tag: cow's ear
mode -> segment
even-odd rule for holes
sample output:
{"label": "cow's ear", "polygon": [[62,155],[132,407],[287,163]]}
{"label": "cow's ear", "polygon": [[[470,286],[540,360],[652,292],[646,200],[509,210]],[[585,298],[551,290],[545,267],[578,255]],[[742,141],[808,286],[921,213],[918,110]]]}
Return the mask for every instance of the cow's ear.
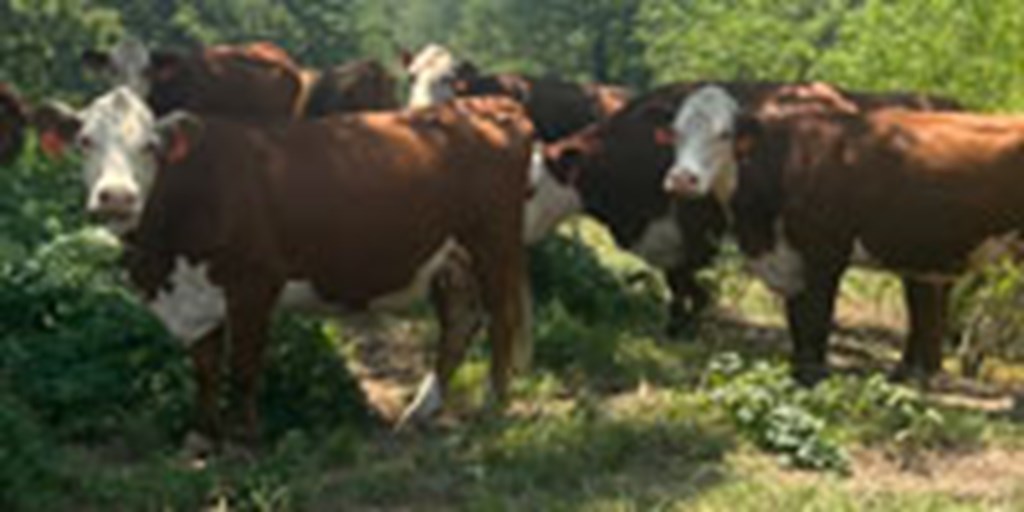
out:
{"label": "cow's ear", "polygon": [[756,116],[744,114],[739,116],[736,120],[734,135],[734,151],[738,159],[742,160],[749,156],[755,148],[757,141],[760,137],[763,131],[763,124]]}
{"label": "cow's ear", "polygon": [[403,70],[408,70],[414,60],[415,56],[410,50],[404,47],[398,47],[399,61]]}
{"label": "cow's ear", "polygon": [[179,53],[170,51],[159,51],[151,54],[149,58],[149,64],[146,71],[149,79],[156,82],[160,82],[168,80],[178,73],[182,66],[186,57]]}
{"label": "cow's ear", "polygon": [[63,156],[66,146],[70,144],[81,128],[82,122],[78,114],[67,105],[56,101],[51,101],[43,104],[32,113],[32,124],[37,130],[40,148],[47,157],[56,158]]}
{"label": "cow's ear", "polygon": [[455,69],[454,75],[458,78],[468,80],[476,78],[480,76],[479,68],[473,63],[467,60],[464,60],[459,63]]}
{"label": "cow's ear", "polygon": [[185,160],[195,147],[202,135],[203,123],[198,117],[188,112],[176,111],[160,119],[155,126],[156,135],[153,148],[159,160],[166,164],[173,165]]}
{"label": "cow's ear", "polygon": [[80,57],[80,62],[85,69],[91,72],[98,73],[109,73],[112,69],[112,61],[110,53],[94,49],[88,49],[83,51]]}
{"label": "cow's ear", "polygon": [[544,149],[544,155],[545,159],[548,163],[548,167],[553,176],[565,185],[576,186],[582,171],[582,166],[584,154],[582,150],[577,147],[571,146],[546,146]]}
{"label": "cow's ear", "polygon": [[665,125],[655,126],[653,137],[656,145],[660,146],[675,147],[677,140],[677,135],[673,127]]}

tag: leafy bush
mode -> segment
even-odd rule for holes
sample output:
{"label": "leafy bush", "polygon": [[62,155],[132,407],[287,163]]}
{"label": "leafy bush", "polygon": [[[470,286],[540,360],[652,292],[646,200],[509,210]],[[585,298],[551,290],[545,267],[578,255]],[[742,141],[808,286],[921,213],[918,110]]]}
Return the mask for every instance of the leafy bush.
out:
{"label": "leafy bush", "polygon": [[1011,259],[1004,259],[996,263],[985,267],[962,280],[956,288],[954,294],[952,317],[955,321],[959,338],[959,354],[963,371],[968,376],[974,377],[979,376],[984,359],[989,355],[1016,361],[1024,359],[1024,309],[1024,271]]}
{"label": "leafy bush", "polygon": [[711,406],[723,408],[741,433],[763,449],[783,454],[791,464],[802,468],[846,471],[848,459],[841,445],[842,441],[858,441],[883,447],[904,460],[915,457],[924,451],[952,447],[969,447],[982,439],[985,427],[985,415],[944,411],[930,404],[920,392],[888,381],[881,374],[865,379],[852,376],[835,376],[810,389],[800,387],[790,378],[787,366],[760,361],[749,366],[735,353],[721,354],[710,362],[706,377],[707,396]]}
{"label": "leafy bush", "polygon": [[832,434],[827,431],[825,421],[807,408],[797,385],[789,376],[786,366],[759,362],[748,369],[737,354],[726,354],[715,359],[710,363],[707,381],[709,388],[708,396],[712,404],[724,408],[738,430],[761,448],[782,454],[794,466],[807,469],[847,471],[849,462],[847,456]]}
{"label": "leafy bush", "polygon": [[0,508],[5,510],[46,509],[45,504],[56,490],[58,481],[57,472],[58,462],[45,428],[37,422],[31,410],[4,387],[0,387]]}
{"label": "leafy bush", "polygon": [[661,297],[650,279],[638,279],[602,264],[594,247],[563,235],[552,236],[532,249],[530,256],[530,269],[536,303],[542,306],[557,302],[575,317],[587,323],[616,326],[647,324],[659,325],[662,320]]}

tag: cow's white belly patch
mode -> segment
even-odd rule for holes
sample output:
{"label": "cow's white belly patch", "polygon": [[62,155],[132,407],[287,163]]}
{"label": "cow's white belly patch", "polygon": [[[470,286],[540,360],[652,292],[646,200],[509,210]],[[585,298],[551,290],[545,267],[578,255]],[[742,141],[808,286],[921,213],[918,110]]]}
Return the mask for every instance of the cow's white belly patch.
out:
{"label": "cow's white belly patch", "polygon": [[650,222],[645,229],[643,234],[639,241],[631,246],[629,250],[654,266],[660,268],[670,268],[678,264],[683,250],[683,237],[678,225],[671,211],[669,213]]}
{"label": "cow's white belly patch", "polygon": [[769,288],[785,297],[795,296],[803,290],[805,285],[803,257],[789,243],[785,236],[782,221],[776,223],[775,230],[775,245],[771,251],[748,261],[747,266],[750,271],[761,279]]}
{"label": "cow's white belly patch", "polygon": [[191,345],[222,323],[226,319],[227,304],[224,291],[208,280],[207,264],[191,265],[183,258],[178,258],[169,280],[171,285],[160,290],[155,299],[149,302],[148,306],[166,327],[171,334],[187,347]]}
{"label": "cow's white belly patch", "polygon": [[425,296],[435,275],[446,263],[454,251],[458,250],[459,246],[453,239],[447,239],[419,269],[415,272],[411,281],[404,287],[374,299],[370,302],[369,309],[373,311],[402,309],[408,307],[415,301]]}

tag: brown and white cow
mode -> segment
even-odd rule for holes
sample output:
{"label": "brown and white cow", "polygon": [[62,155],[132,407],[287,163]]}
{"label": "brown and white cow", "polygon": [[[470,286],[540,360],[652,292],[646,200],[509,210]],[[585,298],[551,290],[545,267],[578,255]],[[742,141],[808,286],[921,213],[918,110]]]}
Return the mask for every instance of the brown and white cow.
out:
{"label": "brown and white cow", "polygon": [[[499,398],[505,395],[514,364],[520,363],[530,346],[525,280],[525,257],[521,236],[532,127],[518,103],[502,99],[472,99],[414,112],[370,113],[288,123],[249,121],[177,113],[157,121],[143,101],[123,86],[94,101],[87,109],[71,116],[51,109],[42,128],[76,144],[82,154],[90,208],[111,220],[127,242],[129,274],[149,305],[173,334],[189,346],[197,371],[201,432],[219,435],[218,392],[226,323],[232,376],[241,390],[241,439],[256,439],[258,420],[255,400],[271,311],[278,307],[322,308],[331,312],[354,313],[399,307],[432,289],[450,292],[433,296],[442,332],[435,372],[406,416],[433,412],[477,327],[481,304],[488,314],[492,389]],[[128,185],[132,199],[111,203],[98,199],[106,193],[124,194]],[[464,282],[438,284],[453,278]]]}
{"label": "brown and white cow", "polygon": [[[582,210],[608,226],[618,245],[640,256],[664,272],[672,294],[669,310],[669,333],[675,335],[693,325],[693,321],[709,302],[709,295],[695,278],[698,271],[711,263],[727,224],[723,209],[714,200],[673,200],[666,193],[666,171],[673,163],[675,137],[664,134],[662,127],[669,125],[686,97],[707,84],[696,82],[663,86],[635,100],[610,118],[572,136],[546,146],[542,158],[535,158],[534,180],[543,185],[535,187],[539,200],[531,201],[535,215],[530,219],[534,224],[528,231],[542,233],[570,214]],[[955,105],[948,100],[913,94],[871,94],[846,91],[821,83],[793,84],[769,82],[732,82],[719,84],[737,99],[737,107],[777,116],[793,110],[812,111],[852,111],[875,108],[879,105],[900,105],[916,109],[927,109],[937,105]]]}
{"label": "brown and white cow", "polygon": [[114,84],[127,85],[145,99],[158,117],[180,108],[200,113],[257,119],[316,118],[331,114],[372,110],[390,110],[398,107],[395,80],[378,61],[361,60],[321,71],[301,67],[282,49],[268,42],[212,46],[189,52],[162,50],[150,52],[140,41],[128,37],[109,51],[88,50],[82,56],[83,65],[109,76]]}
{"label": "brown and white cow", "polygon": [[[681,153],[672,172],[691,175],[679,181],[696,185],[683,193],[726,190],[720,199],[728,202],[742,250],[751,259],[750,267],[787,300],[787,315],[794,344],[794,370],[803,381],[813,381],[825,373],[827,344],[838,283],[848,264],[867,264],[891,270],[903,276],[910,319],[908,340],[898,374],[928,376],[940,371],[950,282],[981,255],[1006,244],[1004,237],[1017,235],[1024,223],[1024,119],[956,113],[925,113],[889,108],[866,114],[830,113],[803,113],[763,118],[742,116],[732,106],[736,101],[723,89],[708,88],[693,94],[677,120],[677,129],[687,126],[687,112],[708,116],[705,126],[718,134],[695,137],[709,145],[690,159]],[[680,153],[694,147],[680,142]]]}
{"label": "brown and white cow", "polygon": [[515,99],[523,105],[534,124],[539,140],[552,142],[574,133],[597,121],[604,119],[625,106],[632,94],[624,87],[601,84],[580,84],[549,77],[537,78],[515,73],[483,74],[472,63],[456,58],[451,51],[439,45],[430,44],[414,56],[405,56],[404,63],[411,80],[411,89],[407,106],[414,108],[436,104],[458,97],[499,95]]}
{"label": "brown and white cow", "polygon": [[14,89],[8,85],[0,83],[0,166],[9,164],[19,155],[24,144],[25,136],[25,131],[29,122],[28,108]]}

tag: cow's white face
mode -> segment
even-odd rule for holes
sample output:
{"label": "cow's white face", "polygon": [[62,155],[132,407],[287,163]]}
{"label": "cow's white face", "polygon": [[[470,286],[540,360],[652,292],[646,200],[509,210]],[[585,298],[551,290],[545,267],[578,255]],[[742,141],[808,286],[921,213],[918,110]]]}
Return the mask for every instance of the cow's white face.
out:
{"label": "cow's white face", "polygon": [[98,98],[80,112],[65,111],[60,114],[61,130],[49,132],[43,128],[41,134],[43,146],[70,144],[80,153],[82,161],[82,175],[87,189],[86,210],[98,218],[115,233],[125,233],[137,224],[156,173],[157,165],[154,149],[157,145],[158,139],[155,119],[147,106],[128,86],[121,86]]}
{"label": "cow's white face", "polygon": [[433,105],[447,101],[455,97],[455,91],[452,85],[458,64],[457,60],[450,51],[439,45],[431,44],[419,52],[411,61],[406,69],[412,78],[412,85],[409,100],[407,106],[411,108],[418,108]]}
{"label": "cow's white face", "polygon": [[681,105],[672,127],[675,151],[675,161],[665,178],[664,185],[667,192],[687,196],[702,196],[714,192],[722,201],[732,194],[736,181],[736,165],[734,151],[734,131],[739,107],[736,101],[722,88],[715,86],[706,86],[690,95]]}
{"label": "cow's white face", "polygon": [[572,186],[561,182],[551,172],[547,165],[542,145],[538,144],[534,148],[530,171],[530,197],[525,206],[524,238],[527,244],[533,244],[546,236],[563,220],[573,214],[582,211],[583,203],[578,190]]}

